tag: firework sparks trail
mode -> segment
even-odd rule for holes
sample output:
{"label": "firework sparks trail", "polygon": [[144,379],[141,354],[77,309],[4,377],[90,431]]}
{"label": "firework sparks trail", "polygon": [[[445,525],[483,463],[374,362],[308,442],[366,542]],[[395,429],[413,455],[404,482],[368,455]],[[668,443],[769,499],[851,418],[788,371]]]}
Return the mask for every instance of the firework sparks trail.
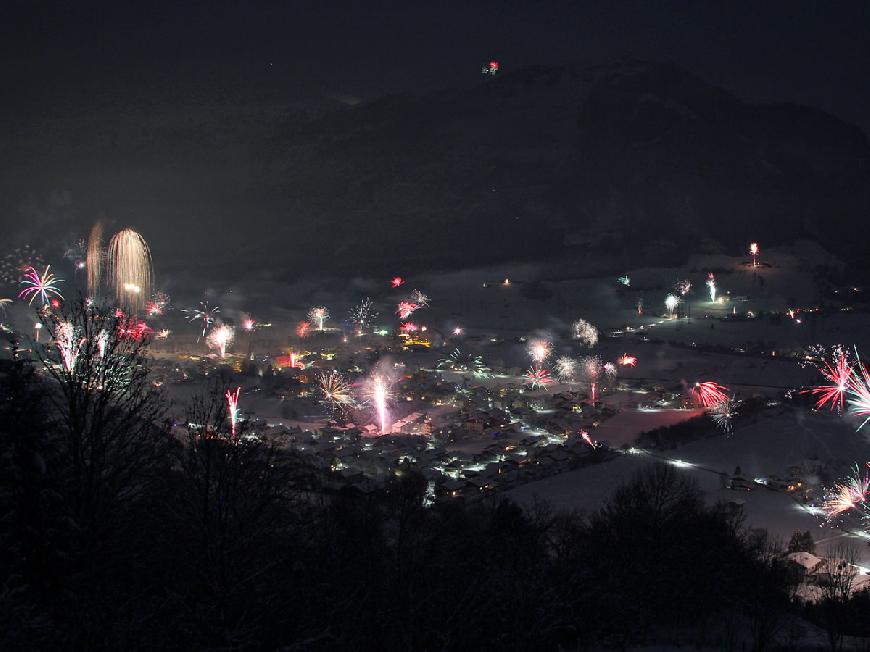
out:
{"label": "firework sparks trail", "polygon": [[714,273],[710,272],[707,279],[706,284],[709,294],[711,302],[716,303],[717,289]]}
{"label": "firework sparks trail", "polygon": [[584,430],[579,432],[584,442],[588,444],[593,449],[597,448],[596,444],[591,438],[591,437],[587,431]]}
{"label": "firework sparks trail", "polygon": [[208,302],[200,302],[200,308],[184,309],[183,311],[187,316],[188,321],[192,323],[196,321],[200,321],[202,325],[201,333],[200,337],[205,337],[206,333],[216,319],[216,315],[221,312],[218,306],[210,307]]}
{"label": "firework sparks trail", "polygon": [[548,359],[552,352],[552,345],[550,341],[538,338],[530,341],[528,345],[528,353],[534,363],[538,366]]}
{"label": "firework sparks trail", "polygon": [[37,297],[40,297],[43,305],[49,304],[53,296],[63,300],[63,297],[58,289],[56,284],[63,280],[56,278],[54,274],[50,272],[50,265],[47,265],[43,274],[39,274],[36,268],[32,267],[26,267],[22,283],[25,287],[21,291],[18,296],[22,299],[28,299],[28,305],[32,305],[33,300]]}
{"label": "firework sparks trail", "polygon": [[548,369],[535,365],[534,365],[524,374],[525,382],[533,389],[547,389],[547,386],[553,383],[554,381]]}
{"label": "firework sparks trail", "polygon": [[637,364],[637,357],[624,353],[618,360],[618,364],[622,366],[630,366],[635,367]]}
{"label": "firework sparks trail", "polygon": [[711,408],[723,401],[728,400],[727,392],[728,388],[713,381],[705,381],[703,382],[696,382],[692,392],[698,402],[705,408]]}
{"label": "firework sparks trail", "polygon": [[754,242],[749,244],[749,252],[753,260],[752,264],[753,268],[758,267],[758,256],[760,252],[758,243]]}
{"label": "firework sparks trail", "polygon": [[72,373],[75,367],[82,345],[85,340],[79,336],[74,325],[69,322],[62,322],[57,326],[56,337],[56,342],[61,358],[64,367],[68,373]]}
{"label": "firework sparks trail", "polygon": [[206,341],[208,347],[218,351],[221,358],[225,358],[228,346],[233,342],[235,334],[234,330],[231,326],[224,324],[218,324],[210,333]]}
{"label": "firework sparks trail", "polygon": [[847,351],[841,346],[837,345],[832,350],[831,360],[824,360],[816,367],[821,374],[831,384],[823,384],[801,392],[811,394],[817,397],[815,408],[820,409],[828,405],[830,410],[841,414],[845,401],[845,395],[852,385],[854,370]]}
{"label": "firework sparks trail", "polygon": [[638,298],[636,305],[636,311],[639,316],[642,316],[644,313],[644,303],[643,298]]}
{"label": "firework sparks trail", "polygon": [[406,301],[400,301],[397,306],[396,312],[400,318],[400,319],[405,320],[418,309],[418,305],[414,303]]}
{"label": "firework sparks trail", "polygon": [[341,373],[334,371],[321,373],[318,377],[319,389],[323,396],[322,403],[326,404],[333,412],[341,411],[349,408],[353,406],[355,402],[351,393],[351,386],[345,380]]}
{"label": "firework sparks trail", "polygon": [[569,383],[574,381],[577,369],[577,362],[569,356],[561,356],[556,360],[555,365],[556,373],[560,381],[564,383]]}
{"label": "firework sparks trail", "polygon": [[87,277],[88,291],[91,296],[97,296],[99,292],[104,260],[104,255],[102,247],[103,230],[101,222],[97,222],[91,229],[88,240],[86,258]]}
{"label": "firework sparks trail", "polygon": [[672,294],[668,294],[665,299],[665,306],[667,310],[669,317],[673,317],[675,309],[676,309],[680,302],[680,300],[676,295]]}
{"label": "firework sparks trail", "polygon": [[870,515],[870,506],[868,502],[870,498],[870,475],[865,468],[864,472],[855,464],[851,475],[843,481],[834,485],[831,490],[827,492],[822,502],[821,507],[828,519],[832,520],[852,510],[860,510],[862,516],[866,518]]}
{"label": "firework sparks trail", "polygon": [[733,433],[733,420],[738,414],[737,408],[739,403],[733,395],[715,404],[711,407],[709,412],[710,416],[716,424],[724,433],[729,434]]}
{"label": "firework sparks trail", "polygon": [[42,323],[37,321],[34,325],[35,337],[35,341],[39,343],[39,334],[41,330],[43,327]]}
{"label": "firework sparks trail", "polygon": [[390,398],[389,384],[386,378],[378,374],[374,374],[370,379],[368,387],[368,396],[375,408],[379,424],[379,430],[380,434],[387,434],[389,426],[388,427],[389,414],[387,408],[387,402]]}
{"label": "firework sparks trail", "polygon": [[604,368],[601,358],[596,355],[584,357],[581,361],[581,368],[583,375],[590,384],[590,398],[593,405],[596,401],[597,395],[597,382]]}
{"label": "firework sparks trail", "polygon": [[143,308],[145,297],[151,296],[152,265],[150,249],[140,234],[128,228],[119,232],[110,240],[107,251],[108,265],[118,303],[134,312]]}
{"label": "firework sparks trail", "polygon": [[324,323],[330,316],[329,310],[325,307],[321,306],[315,306],[310,309],[307,316],[309,321],[313,323],[317,322],[319,331],[323,331]]}
{"label": "firework sparks trail", "polygon": [[241,387],[238,387],[234,390],[226,390],[225,397],[226,398],[231,425],[231,433],[234,438],[236,435],[239,410],[238,411],[239,396]]}
{"label": "firework sparks trail", "polygon": [[594,347],[597,343],[599,339],[599,332],[597,328],[589,322],[581,318],[575,321],[572,325],[572,335],[573,339],[580,341],[582,345],[588,348]]}

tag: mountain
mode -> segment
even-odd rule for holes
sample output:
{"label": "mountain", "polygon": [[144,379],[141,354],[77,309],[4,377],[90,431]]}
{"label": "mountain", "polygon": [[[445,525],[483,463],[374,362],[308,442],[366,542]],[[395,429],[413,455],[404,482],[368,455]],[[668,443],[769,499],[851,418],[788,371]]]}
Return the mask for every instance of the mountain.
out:
{"label": "mountain", "polygon": [[694,247],[743,248],[751,239],[769,245],[799,237],[813,237],[834,248],[857,249],[853,234],[870,212],[870,143],[859,129],[821,111],[796,105],[748,103],[670,63],[625,62],[585,68],[539,66],[482,79],[477,86],[419,95],[394,95],[354,106],[320,106],[315,110],[209,101],[190,109],[127,106],[35,123],[1,153],[14,164],[0,175],[0,203],[7,212],[20,210],[21,198],[62,191],[75,207],[70,224],[100,215],[140,228],[159,255],[221,260],[230,255],[241,265],[292,268],[294,274],[313,267],[355,272],[382,268],[430,267],[582,254],[591,244],[620,256],[686,251]]}

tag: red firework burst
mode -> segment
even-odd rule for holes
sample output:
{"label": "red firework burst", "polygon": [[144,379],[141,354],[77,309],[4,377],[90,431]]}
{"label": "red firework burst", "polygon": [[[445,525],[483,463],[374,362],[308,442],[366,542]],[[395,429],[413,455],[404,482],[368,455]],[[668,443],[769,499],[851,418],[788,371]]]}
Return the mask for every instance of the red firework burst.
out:
{"label": "red firework burst", "polygon": [[696,382],[692,392],[696,399],[703,407],[708,408],[712,407],[728,399],[728,388],[719,384],[714,381],[705,381],[703,382]]}

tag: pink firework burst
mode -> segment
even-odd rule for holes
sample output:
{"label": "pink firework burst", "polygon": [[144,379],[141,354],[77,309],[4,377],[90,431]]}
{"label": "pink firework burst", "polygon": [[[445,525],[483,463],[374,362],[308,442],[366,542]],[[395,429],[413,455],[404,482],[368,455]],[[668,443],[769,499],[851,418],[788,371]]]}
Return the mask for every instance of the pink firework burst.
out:
{"label": "pink firework burst", "polygon": [[397,276],[390,280],[391,286],[393,288],[397,288],[404,284],[404,280],[401,276]]}
{"label": "pink firework burst", "polygon": [[867,512],[870,499],[870,476],[865,468],[863,472],[856,464],[851,475],[843,481],[834,485],[824,498],[821,507],[829,519],[833,519],[845,513],[855,509]]}
{"label": "pink firework burst", "polygon": [[724,401],[728,400],[728,388],[713,381],[705,381],[703,382],[696,382],[692,392],[696,399],[703,407],[708,408],[712,407]]}
{"label": "pink firework burst", "polygon": [[118,326],[118,332],[121,339],[130,339],[136,341],[140,341],[151,335],[154,331],[144,322],[132,317],[125,318],[122,313]]}
{"label": "pink firework burst", "polygon": [[817,397],[816,409],[821,409],[828,405],[829,410],[841,414],[845,401],[845,394],[853,384],[853,378],[854,370],[847,351],[840,346],[835,346],[830,360],[824,360],[817,367],[822,376],[830,382],[801,392],[811,394]]}
{"label": "pink firework burst", "polygon": [[408,334],[419,331],[419,327],[415,323],[411,322],[405,322],[400,325],[400,333]]}
{"label": "pink firework burst", "polygon": [[402,301],[398,303],[396,312],[402,320],[406,319],[417,310],[419,306],[414,303],[406,301]]}
{"label": "pink firework burst", "polygon": [[552,384],[554,381],[548,369],[536,366],[532,366],[524,375],[525,381],[532,389],[546,389],[548,385]]}
{"label": "pink firework burst", "polygon": [[618,360],[618,363],[622,366],[631,366],[633,367],[637,365],[637,357],[630,355],[626,353],[621,356]]}
{"label": "pink firework burst", "polygon": [[57,279],[54,274],[50,272],[50,264],[41,275],[37,269],[31,266],[27,267],[24,271],[22,283],[25,287],[21,291],[18,296],[22,299],[28,299],[28,305],[31,305],[33,301],[37,296],[41,298],[43,305],[51,303],[57,299],[63,299],[62,295],[57,288],[57,283],[62,279]]}

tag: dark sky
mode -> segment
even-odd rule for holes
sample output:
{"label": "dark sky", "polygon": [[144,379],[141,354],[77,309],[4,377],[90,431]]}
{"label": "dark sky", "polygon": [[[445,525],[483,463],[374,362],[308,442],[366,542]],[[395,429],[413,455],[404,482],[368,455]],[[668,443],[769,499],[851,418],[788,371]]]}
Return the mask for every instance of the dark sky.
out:
{"label": "dark sky", "polygon": [[[344,241],[354,243],[373,226],[390,231],[380,220],[384,206],[397,215],[408,209],[444,211],[461,184],[436,186],[444,193],[427,195],[427,175],[401,180],[390,165],[418,152],[408,136],[386,156],[377,142],[358,159],[324,146],[353,128],[321,125],[322,141],[306,141],[280,130],[296,126],[299,108],[336,108],[335,100],[352,103],[396,92],[482,85],[481,66],[496,58],[506,73],[534,64],[606,64],[622,59],[669,60],[746,100],[796,102],[823,109],[870,132],[870,2],[783,0],[520,1],[350,2],[220,2],[58,2],[8,0],[0,5],[0,159],[0,232],[10,234],[0,247],[78,237],[98,218],[115,228],[131,225],[142,230],[159,257],[186,256],[189,243],[236,251],[239,218],[268,227],[277,246],[308,233],[309,243],[321,244],[334,233],[321,232],[312,215],[332,215],[340,226],[353,224],[354,211],[368,210],[355,231],[348,225]],[[490,203],[465,192],[459,213],[476,219],[475,202]],[[456,162],[447,156],[436,171],[435,181],[446,177]],[[259,261],[261,240],[241,239]],[[364,183],[348,171],[355,165],[371,176]],[[831,124],[808,137],[829,141]],[[423,169],[428,159],[422,154],[413,160]],[[400,181],[414,185],[406,198]],[[308,166],[308,145],[318,165]]]}
{"label": "dark sky", "polygon": [[95,95],[149,94],[161,102],[215,92],[244,97],[305,99],[313,95],[367,99],[388,92],[450,86],[478,80],[480,65],[493,56],[507,69],[534,63],[601,62],[623,57],[670,59],[748,99],[796,101],[828,110],[870,131],[868,72],[870,68],[870,2],[784,1],[603,1],[537,2],[530,0],[438,2],[218,2],[50,2],[28,0],[4,2],[0,26],[5,112],[82,110]]}

